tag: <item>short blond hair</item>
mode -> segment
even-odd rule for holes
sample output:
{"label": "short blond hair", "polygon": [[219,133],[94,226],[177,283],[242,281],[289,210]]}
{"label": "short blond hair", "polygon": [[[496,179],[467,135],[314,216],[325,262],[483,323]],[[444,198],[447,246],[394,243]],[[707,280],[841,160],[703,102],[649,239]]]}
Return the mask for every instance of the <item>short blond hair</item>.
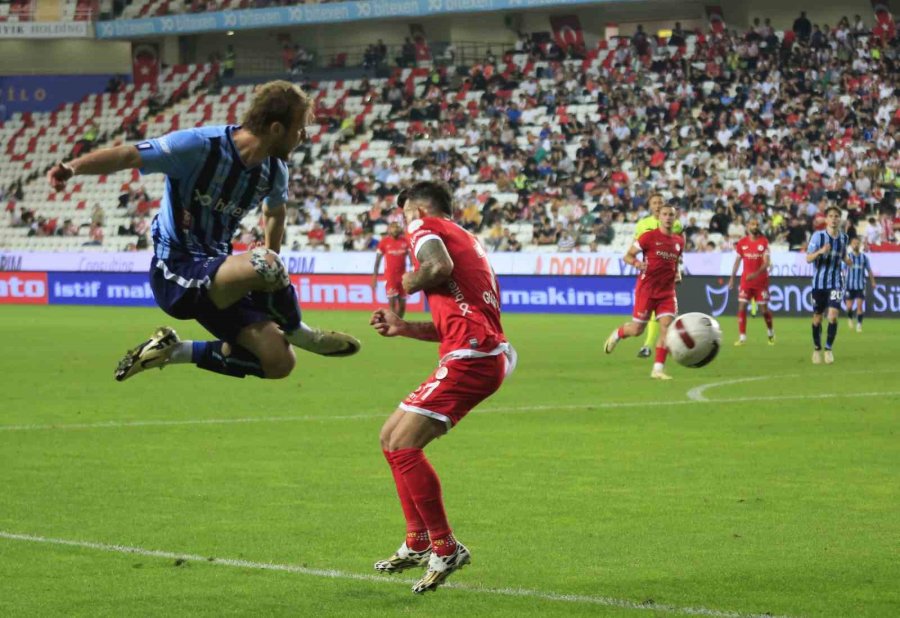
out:
{"label": "short blond hair", "polygon": [[276,122],[282,124],[286,129],[291,126],[299,108],[304,117],[308,121],[312,111],[312,102],[308,95],[301,89],[293,83],[283,80],[275,80],[262,85],[256,90],[250,107],[243,117],[242,127],[255,135],[263,135],[268,133],[271,125]]}

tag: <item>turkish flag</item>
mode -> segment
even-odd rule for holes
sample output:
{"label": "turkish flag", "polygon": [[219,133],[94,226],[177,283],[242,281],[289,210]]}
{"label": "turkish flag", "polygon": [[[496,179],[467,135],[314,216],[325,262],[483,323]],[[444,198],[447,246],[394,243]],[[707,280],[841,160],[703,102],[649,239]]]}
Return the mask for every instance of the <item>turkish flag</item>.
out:
{"label": "turkish flag", "polygon": [[578,49],[583,50],[585,45],[582,30],[579,19],[576,15],[565,15],[563,16],[550,16],[550,22],[553,32],[553,38],[556,43],[563,51],[567,51],[571,47]]}
{"label": "turkish flag", "polygon": [[153,43],[133,43],[132,53],[133,67],[133,82],[135,86],[140,87],[145,84],[149,84],[152,88],[156,88],[160,69],[160,63],[159,58],[158,45]]}

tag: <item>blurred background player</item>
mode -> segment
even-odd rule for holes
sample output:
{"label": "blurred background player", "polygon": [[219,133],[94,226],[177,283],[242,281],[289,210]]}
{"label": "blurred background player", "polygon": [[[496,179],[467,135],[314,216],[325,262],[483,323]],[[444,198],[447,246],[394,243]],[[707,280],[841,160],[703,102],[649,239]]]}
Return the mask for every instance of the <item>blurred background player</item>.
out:
{"label": "blurred background player", "polygon": [[[648,201],[648,206],[651,214],[640,220],[636,224],[634,236],[635,240],[639,239],[642,234],[659,228],[659,211],[665,202],[663,196],[658,193],[651,195]],[[649,358],[651,355],[651,350],[656,344],[659,334],[659,327],[655,319],[655,314],[651,314],[650,319],[646,329],[646,337],[643,345],[638,352],[637,356],[641,358]],[[673,225],[673,232],[680,235],[683,231],[683,227],[681,221],[676,219]]]}
{"label": "blurred background player", "polygon": [[[409,243],[400,224],[396,222],[391,222],[388,228],[388,233],[381,240],[376,249],[376,256],[372,281],[373,291],[377,286],[377,282],[382,256],[384,260],[385,288],[390,310],[399,317],[404,317],[406,306],[406,294],[402,285],[402,277],[406,271]],[[405,200],[405,192],[401,192],[398,198],[398,205],[401,209]]]}
{"label": "blurred background player", "polygon": [[[677,314],[677,301],[675,289],[679,265],[685,243],[683,235],[674,233],[673,229],[676,218],[676,208],[666,203],[658,210],[659,228],[643,233],[625,255],[624,261],[641,272],[636,284],[633,319],[612,332],[606,341],[604,348],[607,354],[612,353],[619,340],[642,334],[653,314],[661,327],[656,345],[655,361],[651,375],[653,379],[668,380],[672,379],[664,371],[664,365],[667,354],[665,343],[667,329]],[[643,252],[644,261],[639,261],[636,255]]]}
{"label": "blurred background player", "polygon": [[748,234],[735,245],[736,256],[728,286],[732,290],[734,286],[734,279],[742,261],[743,265],[740,283],[738,320],[739,330],[739,338],[735,345],[740,346],[746,344],[747,310],[748,302],[755,300],[762,310],[767,328],[769,345],[774,345],[775,339],[772,314],[768,309],[769,289],[768,271],[771,263],[768,241],[761,233],[758,219],[752,217],[747,223]]}
{"label": "blurred background player", "polygon": [[[128,352],[116,368],[115,377],[120,382],[146,369],[174,363],[192,363],[203,369],[235,377],[283,378],[290,374],[296,361],[290,343],[319,354],[337,356],[354,354],[360,343],[348,335],[312,329],[302,323],[296,293],[278,253],[283,239],[288,178],[286,160],[306,136],[306,126],[314,120],[312,103],[303,91],[286,81],[274,81],[259,87],[241,126],[216,126],[184,130],[136,144],[103,149],[52,167],[46,178],[57,192],[75,175],[108,175],[122,170],[140,168],[143,173],[163,172],[168,180],[160,209],[152,224],[154,252],[149,273],[156,303],[168,314],[176,319],[195,319],[218,339],[211,341],[180,341],[173,328],[159,328],[150,338]],[[243,215],[256,209],[264,199],[265,246],[239,255],[232,255],[231,241]]]}
{"label": "blurred background player", "polygon": [[845,300],[849,327],[854,329],[854,316],[856,320],[856,331],[861,333],[865,309],[866,285],[867,279],[874,290],[876,283],[868,257],[862,250],[860,237],[854,237],[850,242],[848,257],[849,261],[845,282]]}
{"label": "blurred background player", "polygon": [[[843,295],[842,276],[842,264],[852,265],[847,255],[849,241],[846,233],[840,231],[841,211],[837,206],[831,206],[826,209],[826,229],[814,232],[808,245],[806,261],[815,265],[812,283],[812,296],[814,307],[812,321],[812,333],[814,348],[812,359],[813,364],[830,364],[834,362],[832,347],[837,333],[839,312]],[[821,340],[821,321],[827,309],[828,326],[826,342],[823,355]]]}
{"label": "blurred background player", "polygon": [[429,302],[433,322],[406,322],[391,311],[375,310],[370,323],[382,337],[400,336],[440,343],[438,368],[400,404],[381,429],[380,440],[383,453],[391,468],[406,521],[407,539],[390,558],[375,563],[375,570],[392,573],[427,564],[427,572],[412,588],[414,594],[436,589],[449,575],[470,562],[469,550],[454,538],[444,509],[439,478],[422,451],[424,447],[456,425],[471,409],[495,392],[515,367],[516,353],[506,340],[500,321],[500,291],[481,241],[452,221],[452,201],[448,189],[436,182],[418,182],[408,191],[403,209],[416,269],[403,275],[403,285],[408,294],[423,290]]}

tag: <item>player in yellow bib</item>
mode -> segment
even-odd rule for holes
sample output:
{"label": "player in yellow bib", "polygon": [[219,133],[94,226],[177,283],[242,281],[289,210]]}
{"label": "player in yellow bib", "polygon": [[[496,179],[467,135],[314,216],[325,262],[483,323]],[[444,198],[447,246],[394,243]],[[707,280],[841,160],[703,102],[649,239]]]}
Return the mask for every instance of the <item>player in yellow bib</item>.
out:
{"label": "player in yellow bib", "polygon": [[[648,201],[648,206],[651,213],[650,215],[638,221],[635,229],[634,238],[636,240],[646,232],[658,229],[660,224],[658,217],[660,209],[665,202],[663,197],[659,192],[651,195]],[[655,313],[650,316],[649,324],[647,324],[645,341],[638,353],[638,357],[643,358],[650,358],[652,347],[655,347],[656,340],[659,334],[659,326],[656,320]],[[680,234],[683,232],[683,226],[680,220],[676,219],[673,228],[673,233]]]}

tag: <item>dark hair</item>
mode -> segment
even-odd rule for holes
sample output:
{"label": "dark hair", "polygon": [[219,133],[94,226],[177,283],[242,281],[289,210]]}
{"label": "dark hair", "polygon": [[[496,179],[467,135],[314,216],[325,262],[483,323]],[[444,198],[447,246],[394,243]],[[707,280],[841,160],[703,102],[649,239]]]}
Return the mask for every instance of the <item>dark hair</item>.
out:
{"label": "dark hair", "polygon": [[[446,185],[442,183],[430,181],[423,181],[415,184],[410,188],[401,194],[404,203],[409,200],[418,200],[427,201],[432,209],[448,216],[452,215],[452,199],[450,191]],[[400,196],[398,196],[398,204],[400,204]]]}
{"label": "dark hair", "polygon": [[839,216],[843,215],[841,209],[837,206],[833,205],[826,208],[825,213],[826,215],[833,211],[837,212]]}
{"label": "dark hair", "polygon": [[291,126],[298,108],[305,114],[311,114],[311,102],[307,95],[298,87],[288,81],[278,80],[261,85],[256,91],[250,107],[244,116],[242,126],[251,133],[258,136],[265,135],[269,130],[272,123],[281,123],[286,130]]}

